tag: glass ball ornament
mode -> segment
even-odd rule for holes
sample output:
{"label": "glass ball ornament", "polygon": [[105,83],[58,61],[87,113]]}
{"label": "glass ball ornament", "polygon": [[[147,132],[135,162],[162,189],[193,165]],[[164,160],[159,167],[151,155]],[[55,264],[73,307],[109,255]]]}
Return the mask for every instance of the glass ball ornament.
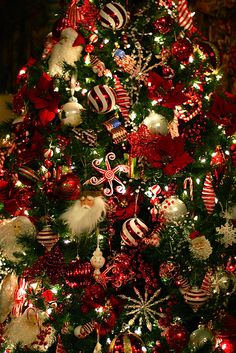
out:
{"label": "glass ball ornament", "polygon": [[155,135],[161,134],[162,135],[167,135],[168,133],[168,122],[166,118],[164,116],[153,111],[151,111],[149,115],[143,120],[143,124],[147,126],[150,132]]}
{"label": "glass ball ornament", "polygon": [[126,332],[120,334],[113,339],[108,349],[108,353],[142,353],[144,344],[143,343],[140,337],[136,334],[130,332]]}
{"label": "glass ball ornament", "polygon": [[159,208],[160,215],[164,217],[167,222],[178,221],[182,218],[187,214],[187,210],[186,206],[183,201],[178,198],[177,196],[173,195],[166,199],[162,202]]}
{"label": "glass ball ornament", "polygon": [[172,55],[179,61],[182,62],[186,62],[188,61],[190,56],[193,52],[193,47],[192,43],[188,40],[184,38],[182,39],[180,39],[173,43],[171,50]]}
{"label": "glass ball ornament", "polygon": [[81,112],[85,109],[83,107],[80,103],[79,105],[77,98],[73,97],[71,97],[67,103],[66,103],[62,106],[62,110],[64,113],[65,117],[62,117],[62,124],[64,125],[68,125],[74,127],[75,127],[81,124],[82,122]]}
{"label": "glass ball ornament", "polygon": [[209,347],[209,353],[212,352],[212,348],[214,347],[215,342],[215,338],[213,334],[209,329],[202,325],[198,325],[200,326],[194,331],[190,334],[189,341],[189,347],[192,353],[197,352],[199,349],[200,348],[204,347],[207,343],[207,347]]}

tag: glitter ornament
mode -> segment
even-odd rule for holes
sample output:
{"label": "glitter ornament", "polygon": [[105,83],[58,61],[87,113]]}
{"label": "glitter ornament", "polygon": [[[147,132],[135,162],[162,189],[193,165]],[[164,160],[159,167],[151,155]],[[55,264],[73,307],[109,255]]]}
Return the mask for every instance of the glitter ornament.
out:
{"label": "glitter ornament", "polygon": [[176,196],[170,196],[170,197],[163,201],[159,208],[160,214],[160,215],[164,217],[164,218],[167,222],[176,221],[180,220],[182,218],[186,215],[187,211],[187,209],[184,203]]}
{"label": "glitter ornament", "polygon": [[[199,325],[198,329],[197,329],[190,334],[189,342],[189,346],[194,353],[195,349],[196,351],[204,346],[206,343],[211,344],[211,347],[212,349],[215,341],[213,333],[207,328],[202,325]],[[211,351],[210,349],[209,352]]]}
{"label": "glitter ornament", "polygon": [[168,327],[165,333],[165,337],[168,344],[170,348],[174,350],[175,353],[179,353],[183,350],[187,343],[189,338],[189,334],[183,325],[179,324],[173,324]]}
{"label": "glitter ornament", "polygon": [[155,135],[161,134],[162,135],[167,135],[168,131],[168,122],[166,118],[160,114],[156,113],[153,111],[151,111],[149,115],[143,120],[143,124],[147,126],[150,132]]}
{"label": "glitter ornament", "polygon": [[62,110],[64,113],[65,117],[62,117],[62,124],[64,125],[68,125],[74,127],[75,127],[81,124],[82,122],[81,113],[84,109],[80,103],[79,105],[77,98],[73,97],[71,97],[67,103],[66,103],[62,106]]}
{"label": "glitter ornament", "polygon": [[57,197],[66,200],[77,200],[79,197],[81,189],[80,180],[75,174],[71,173],[67,173],[67,174],[62,175],[60,179],[55,187],[55,193]]}
{"label": "glitter ornament", "polygon": [[118,3],[113,2],[105,5],[100,12],[100,17],[101,25],[106,28],[108,28],[114,30],[119,30],[125,26],[127,21],[127,13],[125,9],[122,5]]}
{"label": "glitter ornament", "polygon": [[171,17],[172,16],[166,15],[168,16],[164,16],[157,19],[155,21],[153,24],[154,28],[155,31],[161,33],[161,34],[165,34],[169,32],[170,32],[171,28],[172,28],[173,20]]}
{"label": "glitter ornament", "polygon": [[92,53],[94,50],[94,46],[92,44],[88,44],[85,48],[85,52],[88,53]]}
{"label": "glitter ornament", "polygon": [[208,293],[199,288],[195,286],[194,286],[184,293],[184,298],[185,302],[191,306],[194,312],[198,311],[199,308],[207,301],[208,297]]}
{"label": "glitter ornament", "polygon": [[178,270],[177,265],[170,261],[166,261],[161,264],[159,270],[159,275],[163,282],[170,281],[168,280],[173,280],[177,275],[178,274]]}
{"label": "glitter ornament", "polygon": [[68,286],[72,288],[83,287],[89,286],[91,284],[93,277],[93,270],[94,270],[90,262],[89,261],[85,262],[83,262],[78,258],[76,258],[76,259],[70,262],[66,270],[65,277],[65,281]]}
{"label": "glitter ornament", "polygon": [[191,43],[186,39],[180,39],[173,43],[171,50],[172,55],[179,61],[181,62],[185,62],[188,61],[189,57],[193,52],[193,47]]}
{"label": "glitter ornament", "polygon": [[114,90],[110,87],[106,85],[97,85],[89,91],[88,96],[88,102],[92,109],[96,112],[100,114],[105,113],[107,113],[115,109],[116,101],[116,95]]}
{"label": "glitter ornament", "polygon": [[121,235],[122,240],[125,245],[132,246],[138,246],[141,240],[146,236],[149,229],[148,228],[139,218],[135,217],[127,220],[126,220],[122,226]]}
{"label": "glitter ornament", "polygon": [[54,233],[52,230],[50,225],[46,225],[41,231],[40,230],[36,236],[37,241],[49,251],[53,248],[54,245],[58,242],[59,238],[58,234]]}
{"label": "glitter ornament", "polygon": [[209,214],[212,214],[215,206],[215,197],[216,197],[214,189],[212,183],[212,178],[210,173],[209,172],[206,176],[203,187],[202,192],[202,199],[207,210],[208,215]]}
{"label": "glitter ornament", "polygon": [[129,332],[125,333],[122,333],[115,337],[110,344],[110,345],[108,349],[108,353],[142,353],[143,343],[140,337],[137,335],[133,333]]}

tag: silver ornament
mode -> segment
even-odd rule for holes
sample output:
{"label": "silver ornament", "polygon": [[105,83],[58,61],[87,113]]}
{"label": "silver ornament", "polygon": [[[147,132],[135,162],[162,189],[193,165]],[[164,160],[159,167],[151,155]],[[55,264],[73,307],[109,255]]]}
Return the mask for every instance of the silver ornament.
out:
{"label": "silver ornament", "polygon": [[185,205],[183,201],[182,201],[176,196],[170,196],[170,197],[163,201],[159,208],[159,211],[162,217],[163,216],[166,220],[167,222],[176,221],[180,220],[182,218],[186,215],[187,211],[186,205]]}
{"label": "silver ornament", "polygon": [[81,112],[81,111],[85,109],[83,107],[80,103],[79,105],[77,98],[73,97],[71,97],[68,102],[63,105],[62,110],[65,114],[65,118],[62,118],[62,122],[64,125],[68,125],[74,127],[75,127],[81,124],[82,123]]}
{"label": "silver ornament", "polygon": [[143,124],[147,126],[150,132],[155,135],[161,134],[162,135],[167,135],[168,131],[168,122],[166,118],[164,116],[153,111],[151,111],[149,115],[144,119]]}

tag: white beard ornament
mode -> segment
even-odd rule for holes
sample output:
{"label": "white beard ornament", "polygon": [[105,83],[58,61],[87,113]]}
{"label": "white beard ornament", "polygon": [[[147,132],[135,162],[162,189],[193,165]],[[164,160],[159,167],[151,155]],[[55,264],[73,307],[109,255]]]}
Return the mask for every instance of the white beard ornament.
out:
{"label": "white beard ornament", "polygon": [[75,63],[81,58],[81,54],[84,47],[80,44],[77,45],[76,42],[83,43],[83,39],[81,35],[80,35],[72,28],[65,28],[61,33],[60,41],[56,44],[54,46],[51,52],[50,58],[48,62],[49,66],[49,73],[52,77],[56,76],[60,77],[63,76],[64,66],[65,63],[71,66],[75,67]]}
{"label": "white beard ornament", "polygon": [[71,232],[73,238],[77,237],[84,233],[91,234],[93,230],[97,227],[97,224],[103,220],[106,214],[106,204],[102,196],[98,196],[94,197],[89,195],[88,196],[82,197],[66,210],[60,217],[67,225]]}

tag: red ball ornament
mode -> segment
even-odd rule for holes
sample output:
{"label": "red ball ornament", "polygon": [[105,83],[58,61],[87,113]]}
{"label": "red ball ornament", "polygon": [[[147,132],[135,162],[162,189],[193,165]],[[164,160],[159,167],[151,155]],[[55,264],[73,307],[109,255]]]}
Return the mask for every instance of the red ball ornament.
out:
{"label": "red ball ornament", "polygon": [[92,109],[98,113],[107,113],[111,111],[115,108],[116,102],[116,94],[114,90],[110,87],[106,85],[97,85],[89,91],[88,96],[88,102]]}
{"label": "red ball ornament", "polygon": [[59,40],[60,38],[61,33],[63,29],[70,27],[70,23],[69,19],[68,19],[64,17],[60,17],[54,24],[52,30],[52,34],[54,39]]}
{"label": "red ball ornament", "polygon": [[94,51],[94,46],[92,44],[88,44],[85,48],[85,52],[88,53],[90,53]]}
{"label": "red ball ornament", "polygon": [[156,32],[160,32],[161,34],[165,34],[169,32],[170,32],[173,22],[173,20],[171,16],[167,15],[159,18],[153,23],[154,29]]}
{"label": "red ball ornament", "polygon": [[80,180],[76,175],[72,173],[70,173],[62,175],[56,187],[55,193],[57,197],[66,200],[77,200],[79,197],[81,189]]}
{"label": "red ball ornament", "polygon": [[127,245],[130,246],[138,246],[141,240],[146,236],[148,231],[148,228],[139,218],[135,217],[129,219],[125,221],[122,227],[121,234],[122,241]]}
{"label": "red ball ornament", "polygon": [[127,13],[125,9],[122,5],[118,3],[113,2],[105,5],[99,13],[100,17],[101,24],[103,27],[115,30],[119,30],[123,27],[124,27],[126,23],[128,18]]}
{"label": "red ball ornament", "polygon": [[179,353],[182,352],[182,351],[187,344],[189,339],[189,334],[183,325],[179,324],[172,324],[167,330],[165,336],[167,342],[170,348],[174,350],[175,353]]}
{"label": "red ball ornament", "polygon": [[109,353],[142,353],[142,351],[143,343],[141,339],[138,335],[128,332],[130,333],[122,333],[115,337],[112,341],[109,347],[108,352]]}
{"label": "red ball ornament", "polygon": [[193,46],[191,42],[186,39],[180,39],[173,43],[171,50],[172,54],[178,61],[183,62],[187,62],[189,58],[189,57],[193,52]]}
{"label": "red ball ornament", "polygon": [[65,277],[66,284],[71,288],[84,287],[91,285],[92,280],[93,278],[93,274],[94,270],[90,262],[83,262],[78,258],[76,258],[76,260],[71,261],[68,266],[66,270]]}

